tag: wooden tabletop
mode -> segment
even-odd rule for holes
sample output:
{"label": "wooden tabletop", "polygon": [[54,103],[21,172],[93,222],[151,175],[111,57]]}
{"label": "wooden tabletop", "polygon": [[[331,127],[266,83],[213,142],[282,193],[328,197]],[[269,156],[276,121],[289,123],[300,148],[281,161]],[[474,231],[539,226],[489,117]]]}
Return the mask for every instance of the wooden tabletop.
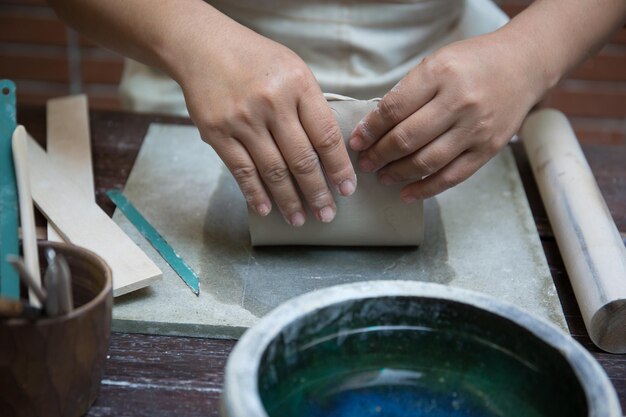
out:
{"label": "wooden tabletop", "polygon": [[[88,416],[217,416],[225,362],[236,341],[224,340],[113,333],[99,398],[89,412]],[[115,112],[94,111],[90,114],[94,170],[97,202],[110,216],[115,208],[105,195],[106,189],[123,187],[129,175],[148,127],[151,122],[190,124],[189,120],[181,118]],[[586,331],[543,206],[522,147],[514,143],[513,148],[541,240],[572,336],[592,353],[607,372],[619,395],[622,407],[626,412],[626,355],[612,355],[600,351],[591,342]],[[620,145],[584,145],[583,149],[622,236],[626,236],[626,144]],[[24,125],[35,138],[44,143],[45,135],[45,112],[43,108],[24,107],[18,109],[18,122]]]}

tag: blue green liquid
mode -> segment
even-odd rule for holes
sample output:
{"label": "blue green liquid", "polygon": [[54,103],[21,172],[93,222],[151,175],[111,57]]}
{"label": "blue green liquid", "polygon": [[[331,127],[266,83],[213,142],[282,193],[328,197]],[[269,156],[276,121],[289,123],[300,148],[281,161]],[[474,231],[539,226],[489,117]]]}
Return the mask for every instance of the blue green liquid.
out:
{"label": "blue green liquid", "polygon": [[294,407],[298,409],[302,416],[311,417],[410,417],[422,416],[441,417],[493,417],[498,415],[489,411],[480,397],[466,391],[446,391],[446,378],[425,374],[420,372],[383,368],[384,369],[346,374],[340,378],[334,377],[330,380],[319,380],[294,392],[292,398],[288,398],[271,411],[272,416],[293,415]]}
{"label": "blue green liquid", "polygon": [[336,333],[299,345],[298,350],[289,345],[275,365],[263,368],[259,383],[263,402],[270,417],[419,417],[423,416],[438,417],[450,416],[459,417],[586,417],[586,400],[573,376],[564,376],[563,364],[552,358],[550,354],[533,349],[529,358],[473,334],[446,332],[426,327],[404,326],[375,326]]}

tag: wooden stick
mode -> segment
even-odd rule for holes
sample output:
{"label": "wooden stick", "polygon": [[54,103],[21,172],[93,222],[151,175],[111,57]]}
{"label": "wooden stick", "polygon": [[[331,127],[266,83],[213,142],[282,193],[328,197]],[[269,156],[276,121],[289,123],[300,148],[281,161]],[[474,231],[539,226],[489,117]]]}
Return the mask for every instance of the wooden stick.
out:
{"label": "wooden stick", "polygon": [[[48,156],[56,165],[58,169],[72,179],[87,201],[94,201],[95,197],[92,164],[88,107],[87,97],[83,94],[47,100],[47,138],[46,147]],[[51,224],[48,224],[48,240],[55,241],[62,241],[61,237]]]}
{"label": "wooden stick", "polygon": [[[20,125],[15,130],[13,134],[12,141],[13,158],[17,182],[19,205],[20,221],[23,235],[22,242],[25,265],[29,274],[34,280],[36,286],[41,287],[41,278],[37,244],[33,205],[30,187],[28,160],[27,140],[25,128]],[[29,290],[29,300],[32,305],[36,307],[40,307],[39,301],[33,290]]]}
{"label": "wooden stick", "polygon": [[41,286],[37,285],[34,277],[32,277],[26,268],[23,259],[14,255],[8,255],[6,260],[12,265],[17,272],[22,283],[30,290],[35,294],[39,301],[41,306],[45,306],[47,294],[45,289]]}
{"label": "wooden stick", "polygon": [[529,116],[522,127],[522,138],[540,192],[584,320],[592,341],[603,350],[614,353],[626,353],[626,249],[573,131],[565,115],[555,110],[548,109],[538,111]]}
{"label": "wooden stick", "polygon": [[82,191],[49,160],[45,152],[33,139],[29,137],[28,148],[32,195],[37,206],[55,227],[65,241],[81,246],[96,253],[109,265],[113,274],[113,289],[115,297],[147,286],[161,278],[161,272],[151,259],[123,232],[115,222],[93,202],[86,201]]}

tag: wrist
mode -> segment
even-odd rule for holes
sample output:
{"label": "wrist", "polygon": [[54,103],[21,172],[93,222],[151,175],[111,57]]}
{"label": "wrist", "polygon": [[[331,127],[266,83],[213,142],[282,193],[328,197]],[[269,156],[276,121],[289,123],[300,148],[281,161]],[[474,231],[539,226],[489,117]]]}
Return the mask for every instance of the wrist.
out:
{"label": "wrist", "polygon": [[499,41],[506,45],[510,57],[519,70],[519,76],[522,80],[526,80],[525,86],[531,95],[534,104],[540,101],[547,91],[553,88],[559,82],[565,71],[559,60],[558,55],[552,48],[540,39],[532,28],[525,28],[515,22],[511,22],[493,34],[499,37]]}
{"label": "wrist", "polygon": [[180,84],[194,74],[206,74],[215,63],[219,60],[219,56],[225,52],[223,35],[228,31],[232,30],[231,26],[236,23],[206,3],[203,2],[193,10],[187,10],[185,15],[172,20],[163,30],[162,42],[154,43],[154,53],[158,57],[159,67]]}

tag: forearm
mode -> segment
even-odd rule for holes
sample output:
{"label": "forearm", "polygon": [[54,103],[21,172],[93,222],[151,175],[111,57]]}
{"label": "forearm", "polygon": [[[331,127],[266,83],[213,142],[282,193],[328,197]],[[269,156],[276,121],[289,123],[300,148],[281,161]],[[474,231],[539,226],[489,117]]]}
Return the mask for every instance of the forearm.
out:
{"label": "forearm", "polygon": [[528,72],[536,74],[539,85],[544,91],[552,87],[564,76],[598,49],[626,20],[626,1],[622,0],[537,0],[518,15],[500,31],[514,39],[512,45],[520,45],[519,53],[527,55]]}
{"label": "forearm", "polygon": [[48,0],[60,17],[87,37],[100,44],[119,53],[149,65],[160,68],[176,78],[176,73],[182,70],[185,62],[189,63],[188,54],[202,41],[202,49],[206,51],[212,48],[219,50],[220,40],[218,34],[223,33],[223,27],[237,24],[206,3],[200,0],[171,0],[156,2],[147,0]]}

